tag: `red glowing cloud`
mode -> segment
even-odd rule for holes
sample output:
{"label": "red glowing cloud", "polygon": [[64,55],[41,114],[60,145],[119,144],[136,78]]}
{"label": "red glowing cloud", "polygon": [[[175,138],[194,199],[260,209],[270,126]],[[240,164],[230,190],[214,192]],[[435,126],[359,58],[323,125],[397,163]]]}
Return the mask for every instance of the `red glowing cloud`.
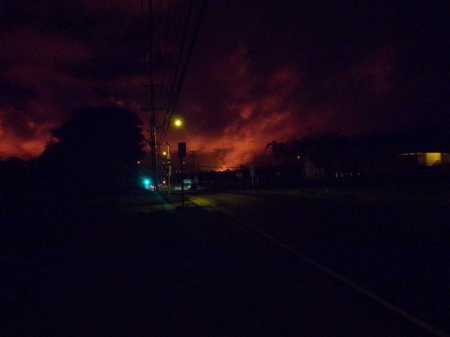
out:
{"label": "red glowing cloud", "polygon": [[259,154],[265,150],[267,144],[275,140],[287,140],[299,134],[300,128],[297,112],[299,107],[295,100],[295,94],[302,86],[301,78],[295,68],[286,66],[275,70],[267,77],[254,72],[250,64],[247,49],[240,48],[225,58],[222,64],[213,64],[211,72],[216,89],[222,96],[220,101],[216,103],[217,112],[212,114],[208,106],[202,106],[202,102],[189,107],[183,107],[194,123],[200,125],[194,125],[195,130],[189,131],[189,142],[191,150],[201,153],[204,162],[200,164],[206,167],[216,169],[232,168],[249,163]]}
{"label": "red glowing cloud", "polygon": [[16,131],[14,127],[11,127],[4,122],[7,120],[6,114],[12,114],[12,112],[0,111],[0,158],[17,157],[28,159],[38,156],[44,151],[47,145],[52,139],[50,135],[51,125],[42,124],[38,124],[29,119],[23,118],[21,122],[23,127],[27,130],[28,135],[22,134]]}
{"label": "red glowing cloud", "polygon": [[15,156],[25,158],[29,158],[41,155],[51,138],[51,130],[56,127],[69,116],[66,112],[68,104],[75,97],[88,97],[89,95],[84,83],[70,74],[67,70],[76,63],[88,59],[88,51],[82,46],[58,34],[41,34],[28,30],[19,30],[10,32],[1,35],[2,40],[8,45],[0,57],[0,62],[7,65],[6,70],[0,74],[0,85],[3,95],[0,99],[0,158]]}
{"label": "red glowing cloud", "polygon": [[[392,53],[391,49],[383,49],[364,61],[354,65],[347,71],[331,74],[317,87],[310,88],[299,68],[293,65],[268,68],[262,72],[254,66],[254,61],[246,48],[240,47],[208,68],[205,77],[197,80],[202,83],[209,83],[209,87],[192,87],[192,82],[187,84],[186,100],[191,102],[183,106],[182,110],[193,122],[188,137],[184,136],[189,141],[191,150],[204,154],[202,158],[204,167],[220,169],[231,168],[250,163],[254,158],[265,151],[267,144],[273,141],[284,141],[324,132],[351,134],[355,132],[364,132],[372,127],[370,121],[361,119],[366,116],[360,112],[368,110],[391,91],[392,81],[390,77],[393,70]],[[201,97],[194,99],[190,96],[202,91],[211,95],[213,99]],[[365,100],[359,106],[353,95],[361,97]],[[176,141],[183,137],[173,136]]]}
{"label": "red glowing cloud", "polygon": [[[339,4],[322,19],[337,23],[331,31],[328,26],[317,24],[317,17],[324,15],[322,6],[296,1],[286,7],[272,1],[259,1],[258,6],[222,1],[212,1],[193,54],[176,114],[184,115],[186,122],[185,131],[170,132],[169,141],[187,141],[190,149],[198,152],[204,160],[203,166],[216,168],[233,167],[248,163],[265,149],[268,143],[307,136],[314,133],[339,133],[343,134],[397,131],[423,124],[443,126],[448,119],[446,91],[449,84],[442,72],[448,62],[448,54],[430,43],[428,36],[437,36],[440,31],[428,26],[422,40],[414,41],[408,32],[404,36],[398,22],[408,23],[407,18],[390,16],[391,6],[348,8]],[[1,22],[0,37],[5,47],[0,55],[0,157],[19,156],[26,158],[39,155],[51,139],[50,132],[69,119],[73,110],[90,105],[119,105],[138,112],[142,110],[144,91],[143,57],[146,35],[142,28],[142,13],[139,0],[109,0],[37,1],[26,0],[27,6],[18,1],[8,1],[8,19]],[[163,55],[171,54],[173,45],[169,44],[163,47]],[[155,2],[166,5],[183,1],[163,0]],[[149,117],[142,113],[144,123]]]}
{"label": "red glowing cloud", "polygon": [[[252,120],[238,122],[228,127],[217,137],[212,138],[199,135],[190,137],[190,142],[192,150],[202,152],[206,154],[217,155],[214,159],[215,163],[208,163],[207,166],[222,169],[237,167],[241,165],[247,164],[253,160],[254,156],[264,151],[267,144],[275,139],[282,140],[286,140],[296,135],[297,131],[296,126],[291,124],[293,115],[289,112],[275,113],[263,115],[258,121]],[[243,112],[247,108],[243,108]]]}

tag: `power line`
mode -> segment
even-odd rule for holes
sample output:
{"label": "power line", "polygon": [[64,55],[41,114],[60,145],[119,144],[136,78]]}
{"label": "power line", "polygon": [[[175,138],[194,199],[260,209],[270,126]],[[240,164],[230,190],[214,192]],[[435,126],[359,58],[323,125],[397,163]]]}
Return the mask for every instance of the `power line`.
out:
{"label": "power line", "polygon": [[153,0],[141,0],[141,9],[144,16],[145,54],[145,72],[146,76],[145,91],[146,102],[145,107],[149,120],[151,135],[150,143],[152,159],[152,165],[156,182],[158,179],[157,166],[157,159],[159,155],[158,146],[158,138],[166,135],[172,117],[176,109],[188,67],[206,9],[207,0],[175,0],[171,1]]}
{"label": "power line", "polygon": [[[202,0],[201,5],[198,16],[195,21],[193,36],[188,47],[187,56],[184,63],[182,67],[180,79],[179,79],[173,103],[172,108],[169,113],[168,120],[169,124],[171,118],[176,110],[181,92],[182,86],[184,82],[187,71],[188,65],[192,56],[195,45],[198,39],[199,32],[205,16],[207,8],[207,0]],[[168,123],[165,127],[165,131],[169,127]]]}

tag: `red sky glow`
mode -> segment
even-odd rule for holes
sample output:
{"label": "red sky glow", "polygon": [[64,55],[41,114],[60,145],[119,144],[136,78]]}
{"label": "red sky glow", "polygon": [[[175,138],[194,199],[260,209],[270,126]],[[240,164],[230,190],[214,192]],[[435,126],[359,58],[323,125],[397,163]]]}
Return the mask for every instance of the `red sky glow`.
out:
{"label": "red sky glow", "polygon": [[[272,1],[231,1],[220,0],[211,2],[190,64],[177,111],[187,121],[184,132],[170,131],[168,138],[172,143],[188,141],[188,148],[201,154],[204,167],[219,168],[234,167],[248,163],[264,151],[268,143],[325,133],[360,134],[399,131],[421,127],[440,127],[450,124],[448,111],[448,79],[445,70],[450,56],[441,49],[442,41],[448,41],[440,24],[443,9],[433,9],[434,21],[414,33],[404,27],[415,27],[421,9],[410,3],[406,13],[401,4],[355,6],[338,1],[330,3],[325,13],[322,6],[311,3],[297,2],[284,6]],[[91,105],[121,105],[139,113],[143,107],[144,81],[143,70],[139,63],[146,37],[138,29],[140,11],[139,0],[77,0],[60,2],[23,0],[2,2],[0,9],[8,14],[1,23],[0,37],[4,46],[0,58],[0,158],[19,157],[27,159],[41,154],[52,137],[51,132],[70,119],[73,111]]]}

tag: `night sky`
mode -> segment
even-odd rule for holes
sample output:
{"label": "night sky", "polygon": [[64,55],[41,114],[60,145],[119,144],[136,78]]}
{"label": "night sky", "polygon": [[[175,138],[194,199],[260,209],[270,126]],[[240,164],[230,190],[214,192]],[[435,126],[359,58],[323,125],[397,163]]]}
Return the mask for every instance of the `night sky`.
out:
{"label": "night sky", "polygon": [[[448,109],[450,98],[450,51],[449,6],[443,1],[349,1],[292,1],[212,0],[210,4],[191,62],[177,113],[185,115],[187,129],[170,134],[171,141],[187,140],[189,148],[199,151],[209,158],[208,163],[217,167],[243,165],[264,149],[267,143],[326,133],[349,135],[400,132],[425,128],[444,130],[450,126]],[[143,70],[136,60],[142,51],[143,36],[139,31],[140,14],[137,0],[1,0],[0,107],[0,157],[18,156],[28,158],[39,156],[51,139],[50,132],[70,118],[71,111],[87,105],[119,105],[140,112],[142,104]]]}

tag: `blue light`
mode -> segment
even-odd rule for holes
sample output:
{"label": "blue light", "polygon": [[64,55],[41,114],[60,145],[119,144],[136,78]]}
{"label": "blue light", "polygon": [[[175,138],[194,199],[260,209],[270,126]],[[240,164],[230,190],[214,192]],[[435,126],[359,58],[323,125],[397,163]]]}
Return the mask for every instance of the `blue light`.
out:
{"label": "blue light", "polygon": [[149,190],[153,190],[154,187],[152,179],[148,177],[144,177],[143,179],[142,177],[142,184],[144,188],[144,189]]}

